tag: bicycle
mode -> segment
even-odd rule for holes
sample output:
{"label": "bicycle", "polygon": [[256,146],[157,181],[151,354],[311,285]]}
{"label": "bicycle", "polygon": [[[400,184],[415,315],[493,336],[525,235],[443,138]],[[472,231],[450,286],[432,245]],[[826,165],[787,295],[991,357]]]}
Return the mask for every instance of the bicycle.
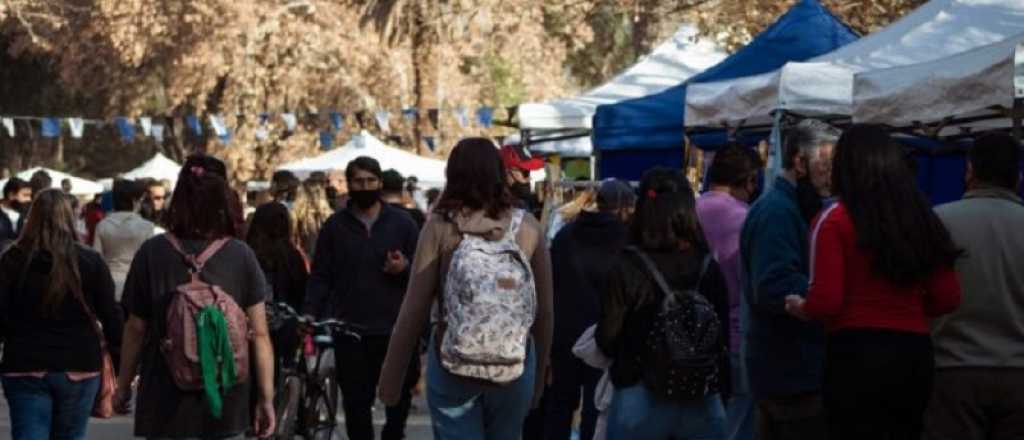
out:
{"label": "bicycle", "polygon": [[287,304],[277,303],[270,306],[272,320],[293,321],[312,329],[315,352],[312,356],[305,356],[303,343],[292,354],[295,366],[285,367],[279,355],[276,360],[279,373],[275,375],[275,404],[278,426],[272,438],[278,440],[293,440],[297,435],[307,440],[332,440],[337,426],[337,416],[339,388],[336,382],[335,367],[324,363],[326,353],[333,349],[334,336],[338,334],[360,339],[360,335],[354,331],[354,326],[343,321],[332,319],[321,321],[313,321],[299,314]]}

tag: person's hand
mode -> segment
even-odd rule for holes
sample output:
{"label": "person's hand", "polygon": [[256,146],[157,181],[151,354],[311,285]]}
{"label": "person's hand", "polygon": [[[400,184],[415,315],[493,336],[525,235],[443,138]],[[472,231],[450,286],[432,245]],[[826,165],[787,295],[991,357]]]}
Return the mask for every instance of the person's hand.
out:
{"label": "person's hand", "polygon": [[260,398],[258,403],[253,421],[253,431],[257,438],[263,439],[271,437],[274,434],[276,426],[276,414],[272,399]]}
{"label": "person's hand", "polygon": [[408,268],[409,262],[403,254],[398,250],[388,252],[385,264],[383,271],[388,274],[395,275],[402,273]]}
{"label": "person's hand", "polygon": [[804,298],[798,295],[787,295],[785,298],[785,309],[787,313],[794,317],[804,321],[810,320],[809,316],[805,313],[804,308],[806,301]]}
{"label": "person's hand", "polygon": [[131,414],[132,408],[133,391],[131,381],[126,385],[118,384],[113,400],[113,407],[116,414],[123,415]]}
{"label": "person's hand", "polygon": [[401,396],[401,387],[391,387],[389,382],[384,380],[379,380],[378,397],[382,403],[389,407],[397,405],[399,403]]}

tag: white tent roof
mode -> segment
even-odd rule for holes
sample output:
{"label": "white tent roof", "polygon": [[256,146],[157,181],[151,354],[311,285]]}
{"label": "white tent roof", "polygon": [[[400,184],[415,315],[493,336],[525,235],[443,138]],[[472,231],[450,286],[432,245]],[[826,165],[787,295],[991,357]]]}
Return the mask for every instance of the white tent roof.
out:
{"label": "white tent roof", "polygon": [[1024,0],[932,0],[885,29],[808,62],[786,64],[783,68],[766,74],[732,80],[691,85],[687,91],[686,125],[691,126],[713,126],[725,121],[766,119],[771,111],[780,108],[806,115],[852,115],[854,74],[927,62],[1005,40],[1024,31]]}
{"label": "white tent roof", "polygon": [[[853,117],[855,122],[884,123],[899,126],[908,125],[914,122],[934,122],[950,116],[963,117],[992,113],[989,108],[995,106],[1012,108],[1015,73],[1019,79],[1021,92],[1024,96],[1024,32],[1013,38],[935,61],[890,69],[874,71],[856,75],[854,83]],[[1005,119],[1000,125],[1007,125]]]}
{"label": "white tent roof", "polygon": [[[88,196],[98,194],[104,192],[103,187],[99,183],[47,168],[35,167],[17,174],[17,177],[26,181],[30,180],[33,174],[40,170],[47,172],[52,180],[51,188],[60,189],[62,181],[66,178],[71,179],[72,189],[71,193],[74,195]],[[5,179],[0,182],[0,188],[6,184],[8,179]]]}
{"label": "white tent roof", "polygon": [[362,131],[341,147],[315,157],[301,160],[283,165],[280,169],[291,171],[297,175],[300,179],[304,179],[314,172],[321,171],[343,170],[351,160],[361,156],[368,156],[378,160],[383,169],[394,169],[400,172],[404,177],[414,176],[418,178],[421,185],[429,187],[439,187],[444,185],[446,162],[421,156],[387,145],[383,142],[366,131]]}
{"label": "white tent roof", "polygon": [[[518,117],[521,129],[540,130],[573,129],[590,129],[597,106],[651,95],[680,84],[692,76],[716,64],[728,55],[709,40],[697,39],[697,29],[691,25],[682,25],[669,40],[656,47],[651,53],[607,83],[577,97],[539,103],[526,103],[519,106]],[[568,142],[563,149],[558,148],[559,142],[537,143],[535,151],[555,151],[569,155],[589,155],[592,149],[587,138],[583,141]]]}
{"label": "white tent roof", "polygon": [[159,180],[171,180],[172,186],[176,183],[181,167],[182,166],[161,153],[157,153],[150,159],[138,167],[128,172],[124,173],[121,177],[127,179],[133,179],[151,178]]}

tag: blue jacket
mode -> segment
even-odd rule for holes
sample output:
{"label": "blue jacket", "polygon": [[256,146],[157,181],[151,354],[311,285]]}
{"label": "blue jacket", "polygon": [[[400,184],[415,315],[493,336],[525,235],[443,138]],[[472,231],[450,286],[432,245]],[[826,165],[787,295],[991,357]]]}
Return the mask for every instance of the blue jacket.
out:
{"label": "blue jacket", "polygon": [[803,322],[786,314],[784,297],[791,294],[805,295],[809,286],[808,225],[800,213],[795,185],[779,176],[772,190],[763,195],[751,208],[742,230],[740,243],[743,295],[742,301],[750,321],[744,327],[744,346],[751,389],[755,398],[782,397],[820,391],[823,379],[824,353],[824,331],[819,324]]}

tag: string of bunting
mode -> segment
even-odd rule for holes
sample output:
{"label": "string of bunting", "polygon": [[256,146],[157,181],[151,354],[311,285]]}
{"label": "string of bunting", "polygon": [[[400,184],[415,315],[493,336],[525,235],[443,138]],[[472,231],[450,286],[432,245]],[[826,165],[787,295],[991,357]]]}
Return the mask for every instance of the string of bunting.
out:
{"label": "string of bunting", "polygon": [[[79,139],[83,137],[87,125],[99,127],[113,125],[123,142],[133,142],[138,136],[140,128],[142,135],[163,143],[165,137],[174,137],[173,123],[186,128],[193,136],[202,136],[206,128],[222,142],[230,143],[234,131],[219,114],[210,114],[205,122],[197,115],[187,115],[179,118],[145,116],[137,118],[119,116],[110,120],[75,117],[49,117],[0,115],[0,131],[12,139],[25,129],[29,137],[35,135],[33,123],[38,123],[40,135],[45,138],[57,138],[62,136],[66,125],[72,138]],[[494,124],[494,107],[480,106],[474,112],[475,118],[471,119],[469,109],[459,105],[450,111],[461,128],[468,128],[475,123],[484,128],[491,128]],[[262,113],[258,114],[255,136],[258,140],[266,140],[270,134],[269,124],[274,116],[278,117],[288,133],[298,129],[299,115],[292,112],[275,113]],[[345,128],[346,114],[333,109],[326,112],[329,129],[319,132],[321,148],[328,149],[333,145],[337,132]],[[391,134],[391,112],[383,108],[372,112],[372,119],[384,134]],[[401,116],[407,121],[416,121],[420,116],[420,110],[414,107],[405,107],[400,110]],[[438,129],[441,109],[429,108],[426,114],[434,129]],[[360,128],[364,128],[370,115],[364,109],[353,113]],[[435,148],[434,136],[424,136],[423,141],[432,152]],[[517,107],[508,107],[510,121],[514,115]],[[305,117],[318,117],[320,113],[314,110],[308,113]]]}

